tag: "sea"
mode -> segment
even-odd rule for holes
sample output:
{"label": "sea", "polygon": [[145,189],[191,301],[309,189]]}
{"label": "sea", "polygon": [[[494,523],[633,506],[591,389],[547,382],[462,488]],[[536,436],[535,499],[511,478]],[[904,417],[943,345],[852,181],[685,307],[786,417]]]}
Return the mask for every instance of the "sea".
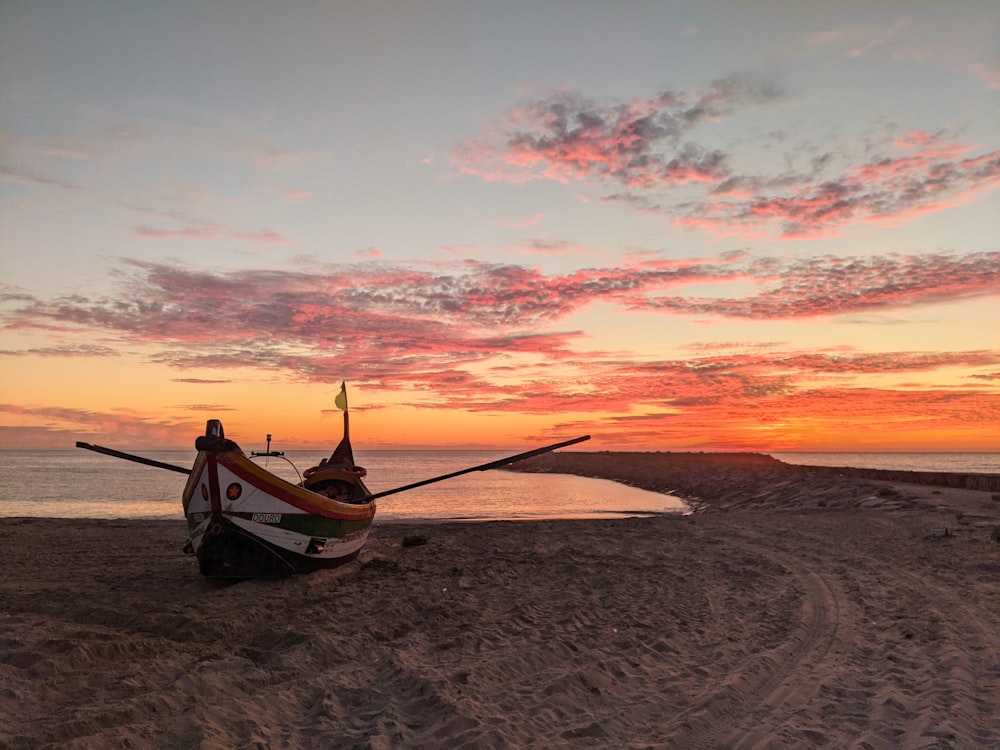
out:
{"label": "sea", "polygon": [[1000,452],[951,453],[941,452],[935,453],[921,452],[913,453],[891,452],[833,452],[827,453],[805,452],[770,453],[775,458],[790,464],[880,469],[903,471],[921,471],[955,473],[1000,474]]}
{"label": "sea", "polygon": [[[377,521],[470,520],[517,520],[613,518],[690,512],[690,508],[680,498],[634,488],[612,481],[557,474],[526,474],[493,469],[473,472],[377,499]],[[68,451],[0,450],[0,517],[36,517],[118,519],[183,519],[181,499],[186,475],[76,448]],[[355,451],[355,461],[368,471],[365,483],[374,494],[489,463],[513,455],[516,451]],[[292,482],[301,481],[300,473],[329,455],[329,451],[286,451],[284,457],[254,459],[270,471]],[[128,451],[136,455],[185,468],[192,466],[195,451]]]}
{"label": "sea", "polygon": [[[604,480],[557,474],[525,474],[492,469],[472,472],[379,499],[377,519],[388,521],[461,520],[517,520],[611,518],[690,512],[690,508],[679,498]],[[79,449],[51,451],[0,450],[0,517],[31,517],[117,519],[183,519],[180,497],[186,480],[185,475]],[[485,464],[512,455],[510,451],[355,451],[356,462],[367,469],[366,485],[377,493]],[[1000,473],[1000,453],[772,453],[775,458],[791,464],[970,473]],[[325,451],[288,451],[283,458],[257,458],[269,471],[298,482],[300,473],[329,454]],[[134,452],[145,457],[188,469],[194,461],[194,450]]]}

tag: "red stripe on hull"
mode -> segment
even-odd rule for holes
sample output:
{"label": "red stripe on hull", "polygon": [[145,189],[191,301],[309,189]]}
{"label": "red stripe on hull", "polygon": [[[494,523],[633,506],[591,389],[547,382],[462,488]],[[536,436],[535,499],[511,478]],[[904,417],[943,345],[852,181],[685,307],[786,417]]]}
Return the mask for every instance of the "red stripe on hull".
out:
{"label": "red stripe on hull", "polygon": [[[327,502],[322,498],[307,490],[285,483],[281,480],[275,481],[269,473],[239,456],[232,454],[217,454],[218,463],[247,483],[281,501],[310,514],[335,519],[353,521],[369,519],[375,516],[375,502],[359,505],[341,503],[331,500]],[[215,478],[216,490],[218,486],[217,471],[210,464],[210,477]],[[213,492],[213,509],[215,506],[215,493]]]}

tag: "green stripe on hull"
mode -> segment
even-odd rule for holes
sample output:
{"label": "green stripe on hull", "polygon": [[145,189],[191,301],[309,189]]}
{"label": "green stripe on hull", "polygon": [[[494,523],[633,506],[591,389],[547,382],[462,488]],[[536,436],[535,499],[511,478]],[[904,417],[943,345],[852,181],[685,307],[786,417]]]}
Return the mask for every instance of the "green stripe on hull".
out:
{"label": "green stripe on hull", "polygon": [[[242,512],[238,513],[227,513],[228,516],[266,525],[312,537],[335,538],[341,538],[355,535],[371,526],[371,519],[349,520],[336,519],[307,514],[266,514]],[[280,515],[280,521],[275,522],[272,517]],[[264,521],[261,516],[273,516]]]}

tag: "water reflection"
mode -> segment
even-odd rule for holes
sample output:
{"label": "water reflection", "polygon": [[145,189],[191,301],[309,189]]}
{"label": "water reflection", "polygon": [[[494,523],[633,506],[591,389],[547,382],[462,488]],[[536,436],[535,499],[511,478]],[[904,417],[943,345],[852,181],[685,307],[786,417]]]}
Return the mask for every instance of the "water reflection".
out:
{"label": "water reflection", "polygon": [[[0,516],[88,518],[145,518],[182,519],[181,496],[186,479],[184,475],[79,450],[71,451],[1,451],[0,462]],[[687,511],[680,499],[604,480],[554,474],[526,474],[497,470],[474,472],[378,500],[378,520],[392,520],[609,518],[622,516]],[[357,461],[368,468],[367,484],[374,493],[388,490],[501,458],[510,454],[491,451],[356,451]],[[177,465],[191,466],[194,452],[168,451],[135,451],[141,455]],[[293,482],[299,481],[295,467],[273,458],[261,462],[269,470]],[[327,453],[301,452],[288,455],[299,472],[318,462]]]}

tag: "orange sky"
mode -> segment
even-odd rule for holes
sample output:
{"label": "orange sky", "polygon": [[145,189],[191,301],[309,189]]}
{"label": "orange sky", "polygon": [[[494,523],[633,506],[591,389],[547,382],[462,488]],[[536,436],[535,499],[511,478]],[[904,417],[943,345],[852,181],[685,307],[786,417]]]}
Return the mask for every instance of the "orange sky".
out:
{"label": "orange sky", "polygon": [[253,449],[271,432],[280,448],[330,448],[341,432],[332,397],[348,381],[355,447],[522,448],[591,433],[588,450],[1000,451],[1000,76],[995,41],[1000,5],[970,1],[933,6],[898,1],[777,8],[756,3],[666,4],[621,9],[597,2],[567,24],[556,3],[525,10],[480,3],[403,6],[320,4],[277,11],[267,2],[61,3],[0,3],[0,321],[0,448],[70,448],[77,439],[128,449],[191,447],[208,418],[222,418],[230,437]]}

